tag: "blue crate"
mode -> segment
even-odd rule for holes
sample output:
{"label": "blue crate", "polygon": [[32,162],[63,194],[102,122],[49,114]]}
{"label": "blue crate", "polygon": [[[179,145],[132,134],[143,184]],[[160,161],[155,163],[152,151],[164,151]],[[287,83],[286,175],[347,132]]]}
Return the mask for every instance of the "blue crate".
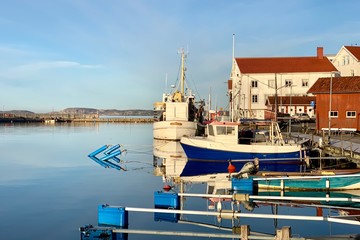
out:
{"label": "blue crate", "polygon": [[128,225],[128,213],[125,209],[124,207],[114,207],[107,205],[99,205],[98,208],[98,224],[101,225],[107,225],[119,227],[127,227]]}
{"label": "blue crate", "polygon": [[177,193],[166,193],[161,191],[157,191],[155,192],[154,193],[154,202],[155,208],[172,209],[179,209],[180,207],[180,199]]}

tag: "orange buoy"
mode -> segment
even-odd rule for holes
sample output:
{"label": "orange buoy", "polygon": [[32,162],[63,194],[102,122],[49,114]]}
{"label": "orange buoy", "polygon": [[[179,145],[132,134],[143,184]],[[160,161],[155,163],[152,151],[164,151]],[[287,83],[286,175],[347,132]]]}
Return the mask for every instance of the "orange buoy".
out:
{"label": "orange buoy", "polygon": [[170,187],[167,183],[163,188],[163,190],[167,192],[171,190],[171,185]]}
{"label": "orange buoy", "polygon": [[227,168],[229,173],[232,173],[236,171],[236,167],[233,165],[232,164],[230,161],[229,164],[228,168]]}

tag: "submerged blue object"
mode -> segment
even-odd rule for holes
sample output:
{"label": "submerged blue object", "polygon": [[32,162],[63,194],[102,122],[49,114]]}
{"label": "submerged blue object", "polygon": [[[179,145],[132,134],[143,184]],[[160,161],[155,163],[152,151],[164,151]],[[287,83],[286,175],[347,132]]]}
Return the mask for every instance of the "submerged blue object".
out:
{"label": "submerged blue object", "polygon": [[[122,150],[119,149],[121,145],[117,144],[109,148],[110,145],[105,145],[96,150],[87,156],[100,165],[106,168],[110,168],[108,167],[114,168],[118,170],[125,170],[125,169],[117,164],[113,163],[112,160],[118,163],[121,161],[117,156],[121,154]],[[101,153],[105,154],[101,157],[96,156]]]}
{"label": "submerged blue object", "polygon": [[89,157],[94,156],[107,149],[108,147],[108,145],[105,145],[101,147],[88,155]]}
{"label": "submerged blue object", "polygon": [[108,155],[119,148],[120,148],[120,144],[117,144],[113,146],[108,149],[109,150],[104,151],[104,154]]}
{"label": "submerged blue object", "polygon": [[112,158],[121,154],[121,152],[122,151],[118,150],[114,152],[109,154],[110,155],[103,156],[105,157],[100,158],[100,160],[104,161]]}
{"label": "submerged blue object", "polygon": [[110,167],[108,163],[106,162],[104,162],[100,160],[94,156],[89,156],[91,159],[100,165],[106,168],[109,168]]}

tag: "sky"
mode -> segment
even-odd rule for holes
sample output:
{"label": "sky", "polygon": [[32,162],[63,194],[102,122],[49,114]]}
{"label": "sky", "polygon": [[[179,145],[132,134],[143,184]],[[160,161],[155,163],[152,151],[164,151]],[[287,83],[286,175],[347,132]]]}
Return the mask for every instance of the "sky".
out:
{"label": "sky", "polygon": [[236,57],[314,56],[318,46],[324,47],[324,54],[336,54],[342,46],[360,44],[360,19],[358,15],[360,1],[356,0],[339,1],[333,0],[293,0],[289,1],[267,0],[70,0],[3,0],[0,5],[0,111],[19,110],[28,110],[39,113],[58,111],[71,107],[84,107],[102,109],[153,109],[153,103],[162,99],[162,93],[170,91],[170,85],[175,84],[179,78],[180,56],[178,52],[182,47],[187,53],[187,87],[193,90],[197,99],[211,99],[212,108],[228,108],[227,83],[230,75],[233,49]]}

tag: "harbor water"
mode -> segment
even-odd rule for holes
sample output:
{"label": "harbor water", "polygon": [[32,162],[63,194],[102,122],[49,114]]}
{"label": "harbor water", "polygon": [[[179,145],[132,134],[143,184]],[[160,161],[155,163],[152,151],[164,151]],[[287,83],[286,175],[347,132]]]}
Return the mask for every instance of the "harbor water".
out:
{"label": "harbor water", "polygon": [[[163,190],[165,176],[161,176],[155,168],[152,129],[152,124],[90,123],[77,123],[45,124],[41,123],[17,124],[4,124],[0,126],[0,150],[1,154],[0,167],[0,239],[80,239],[80,227],[88,224],[97,225],[99,204],[107,204],[127,207],[154,208],[154,192]],[[185,215],[173,220],[157,218],[153,213],[129,212],[129,229],[210,233],[231,233],[234,226],[249,225],[252,232],[267,236],[274,236],[276,229],[290,225],[293,236],[302,237],[312,237],[356,234],[360,233],[360,225],[345,224],[323,221],[314,221],[258,218],[245,217],[236,219],[220,219],[215,216],[199,216]],[[277,204],[271,201],[259,201],[248,206],[242,205],[235,206],[243,213],[284,215],[295,216],[318,216],[320,211],[316,204],[308,205]],[[121,144],[123,149],[128,150],[120,155],[121,164],[127,171],[105,168],[90,159],[87,155],[105,144]],[[207,199],[187,197],[182,204],[184,209],[200,211],[216,211],[216,206]],[[126,239],[190,239],[185,237],[133,234],[129,234]],[[205,193],[208,187],[205,183],[197,184],[188,182],[183,187],[187,193]],[[348,214],[340,206],[335,207],[321,208],[321,216]],[[230,202],[223,201],[222,208],[231,208]],[[360,214],[360,206],[352,206],[351,210]],[[353,197],[359,197],[359,190],[351,193]],[[180,186],[174,186],[174,191],[178,190]]]}

